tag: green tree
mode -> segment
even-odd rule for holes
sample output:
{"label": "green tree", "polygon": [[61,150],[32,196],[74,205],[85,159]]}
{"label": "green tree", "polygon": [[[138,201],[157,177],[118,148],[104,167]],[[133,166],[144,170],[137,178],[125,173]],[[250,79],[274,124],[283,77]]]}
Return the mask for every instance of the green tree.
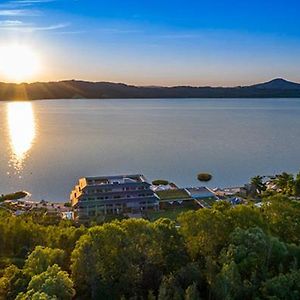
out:
{"label": "green tree", "polygon": [[167,273],[178,270],[181,266],[185,265],[188,261],[188,256],[184,242],[183,238],[176,227],[176,223],[170,220],[171,219],[162,218],[149,225],[154,229],[152,242],[156,245],[154,245],[157,255],[161,260],[160,262],[161,268],[165,273]]}
{"label": "green tree", "polygon": [[[67,272],[61,270],[61,269],[58,265],[48,266],[48,268],[46,271],[40,274],[33,276],[28,286],[27,290],[29,294],[34,293],[32,294],[39,293],[44,293],[48,296],[56,298],[60,300],[66,300],[71,299],[75,296],[75,291],[73,287],[73,283],[69,276]],[[23,297],[22,293],[19,297]]]}
{"label": "green tree", "polygon": [[72,276],[79,294],[83,297],[94,299],[118,299],[121,294],[128,298],[135,296],[146,297],[149,290],[157,291],[162,277],[165,274],[176,270],[186,263],[187,259],[184,245],[184,241],[177,231],[175,224],[169,220],[163,219],[153,223],[143,220],[138,220],[130,219],[128,220],[118,221],[91,228],[87,234],[82,236],[76,246],[72,256]]}
{"label": "green tree", "polygon": [[296,177],[294,184],[294,195],[298,197],[300,197],[300,172],[299,172]]}
{"label": "green tree", "polygon": [[274,181],[277,187],[282,190],[282,193],[288,195],[293,195],[294,185],[295,184],[293,175],[285,172],[284,172],[281,174],[277,175]]}
{"label": "green tree", "polygon": [[15,299],[18,294],[19,293],[25,291],[30,280],[30,277],[26,274],[20,269],[13,265],[12,265],[8,267],[3,271],[2,277],[0,277],[0,299]]}
{"label": "green tree", "polygon": [[261,176],[256,176],[252,178],[251,179],[251,186],[253,187],[254,193],[260,194],[264,191],[266,190],[266,186],[264,182],[263,181],[263,177]]}
{"label": "green tree", "polygon": [[50,296],[43,292],[35,292],[32,290],[29,291],[25,293],[21,293],[17,296],[16,300],[57,300],[57,297],[55,296]]}
{"label": "green tree", "polygon": [[285,274],[281,274],[266,281],[263,285],[262,289],[262,293],[265,299],[291,300],[295,300],[300,299],[300,270],[294,270],[289,273]]}
{"label": "green tree", "polygon": [[156,298],[153,291],[151,289],[148,293],[148,295],[147,300],[156,300]]}
{"label": "green tree", "polygon": [[242,229],[248,229],[252,227],[258,227],[264,230],[268,230],[268,225],[264,217],[259,209],[252,205],[238,205],[233,208],[229,209],[224,212],[226,214],[227,222],[230,224],[230,228],[233,230],[238,227]]}
{"label": "green tree", "polygon": [[280,196],[274,196],[266,200],[266,203],[263,208],[263,216],[265,217],[271,231],[272,235],[277,236],[282,240],[288,243],[300,244],[300,238],[299,234],[300,230],[300,203],[296,201],[291,200],[287,197],[278,195]]}
{"label": "green tree", "polygon": [[200,295],[198,290],[197,285],[198,284],[194,283],[188,287],[185,292],[185,298],[183,299],[188,300],[200,300]]}
{"label": "green tree", "polygon": [[204,272],[204,268],[200,263],[196,262],[190,262],[178,270],[175,274],[176,279],[179,285],[185,290],[190,286],[194,284],[195,283],[199,288],[205,286],[206,282],[204,276],[205,276]]}
{"label": "green tree", "polygon": [[180,231],[184,238],[187,249],[192,259],[196,260],[201,257],[212,256],[216,257],[226,243],[229,235],[232,230],[230,224],[229,220],[226,216],[225,210],[229,209],[230,204],[224,203],[224,206],[220,204],[212,209],[201,209],[197,211],[190,211],[179,216],[178,219],[180,226]]}
{"label": "green tree", "polygon": [[259,296],[258,292],[262,281],[265,281],[268,277],[279,273],[280,269],[280,263],[285,261],[288,254],[285,244],[281,242],[277,239],[269,236],[259,228],[252,228],[245,230],[238,228],[230,235],[229,245],[223,249],[219,259],[219,263],[222,267],[217,277],[214,292],[221,299],[242,299],[240,298],[253,299]]}
{"label": "green tree", "polygon": [[[119,295],[123,295],[133,288],[132,283],[127,280],[133,273],[130,268],[129,258],[136,253],[128,253],[128,242],[125,230],[124,231],[118,223],[111,223],[101,226],[97,226],[90,229],[87,234],[82,236],[76,246],[72,254],[72,276],[78,293],[82,298],[99,299],[109,299],[109,294],[113,300]],[[108,292],[111,288],[111,293]]]}
{"label": "green tree", "polygon": [[172,275],[168,275],[170,276],[165,276],[163,279],[159,289],[158,300],[183,300],[184,298],[184,292],[181,287],[179,287],[177,282],[174,276]]}
{"label": "green tree", "polygon": [[49,266],[53,266],[55,264],[60,265],[58,266],[63,267],[65,264],[65,254],[63,250],[59,249],[54,249],[46,247],[38,246],[34,249],[34,250],[28,257],[25,262],[24,269],[27,272],[32,276],[35,275],[45,272],[48,268]]}

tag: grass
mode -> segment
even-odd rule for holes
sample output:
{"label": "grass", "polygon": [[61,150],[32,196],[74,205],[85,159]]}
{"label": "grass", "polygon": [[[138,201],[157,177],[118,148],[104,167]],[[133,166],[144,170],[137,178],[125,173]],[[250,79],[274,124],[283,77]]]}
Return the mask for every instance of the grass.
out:
{"label": "grass", "polygon": [[173,189],[175,190],[171,190],[157,191],[156,194],[157,194],[161,201],[168,200],[176,200],[187,199],[191,199],[191,198],[185,190],[181,189]]}
{"label": "grass", "polygon": [[177,217],[182,213],[192,210],[191,208],[181,207],[183,208],[177,208],[168,210],[152,211],[147,213],[147,217],[150,221],[154,221],[159,219],[160,218],[166,218],[176,221]]}

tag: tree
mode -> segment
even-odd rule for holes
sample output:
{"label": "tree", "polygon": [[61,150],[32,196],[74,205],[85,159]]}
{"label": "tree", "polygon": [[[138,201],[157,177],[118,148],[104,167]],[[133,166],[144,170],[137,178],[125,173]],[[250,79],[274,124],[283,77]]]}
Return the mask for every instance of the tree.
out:
{"label": "tree", "polygon": [[257,228],[243,230],[238,228],[230,235],[230,242],[229,246],[224,248],[219,258],[219,262],[222,267],[220,272],[217,277],[217,283],[215,293],[220,295],[222,299],[239,299],[243,298],[252,299],[256,297],[256,292],[258,288],[256,285],[260,276],[266,273],[265,265],[266,266],[268,251],[268,243],[267,238],[261,229]]}
{"label": "tree", "polygon": [[295,300],[300,299],[300,270],[294,270],[289,273],[285,274],[281,274],[268,280],[263,284],[262,291],[263,295],[265,299],[291,300]]}
{"label": "tree", "polygon": [[233,262],[223,263],[220,273],[215,276],[214,281],[212,287],[213,293],[216,299],[224,299],[229,300],[234,299],[239,300],[237,299],[242,299],[244,293],[243,292],[242,284],[242,280],[236,263],[232,261]]}
{"label": "tree", "polygon": [[57,300],[57,297],[55,296],[50,296],[43,292],[35,292],[32,290],[29,291],[25,293],[21,293],[17,296],[16,300]]}
{"label": "tree", "polygon": [[172,275],[168,275],[170,276],[165,276],[163,279],[159,289],[158,300],[183,300],[184,298],[184,291],[178,285],[174,276]]}
{"label": "tree", "polygon": [[65,264],[65,254],[63,250],[59,249],[54,249],[46,247],[38,246],[34,249],[34,250],[28,257],[26,261],[24,266],[24,270],[30,274],[31,276],[39,274],[45,272],[49,266],[53,266],[55,264],[60,265],[58,266],[63,267]]}
{"label": "tree", "polygon": [[199,288],[204,287],[206,283],[204,276],[205,276],[203,268],[200,263],[196,262],[190,262],[178,270],[174,275],[176,278],[176,280],[182,289],[186,290],[187,288],[195,283],[198,289]]}
{"label": "tree", "polygon": [[163,274],[178,270],[187,260],[187,256],[184,245],[184,241],[178,232],[175,223],[165,218],[153,223],[143,220],[138,220],[130,219],[128,220],[118,221],[91,228],[87,234],[82,236],[76,246],[72,256],[72,277],[79,295],[83,298],[98,299],[119,299],[120,295],[129,298],[134,296],[146,298],[149,290],[157,291]]}
{"label": "tree", "polygon": [[300,244],[300,238],[299,234],[300,230],[300,202],[291,200],[288,197],[279,195],[280,196],[275,196],[268,199],[263,210],[263,214],[267,221],[269,225],[272,235],[280,237],[284,241],[288,243]]}
{"label": "tree", "polygon": [[293,194],[294,184],[294,178],[292,174],[289,174],[285,172],[284,172],[281,174],[277,175],[274,181],[276,185],[280,190],[281,188],[282,193],[287,195],[291,195]]}
{"label": "tree", "polygon": [[282,268],[281,262],[285,262],[288,255],[287,248],[284,243],[273,237],[269,236],[258,227],[245,230],[238,228],[234,230],[230,237],[228,246],[223,249],[218,259],[219,263],[222,267],[219,273],[216,277],[216,281],[214,287],[214,294],[221,299],[254,299],[260,296],[259,291],[262,282],[269,278],[268,277],[279,273]]}
{"label": "tree", "polygon": [[198,290],[197,285],[198,284],[194,283],[188,287],[185,292],[185,298],[183,299],[188,300],[200,300],[200,295]]}
{"label": "tree", "polygon": [[25,291],[30,280],[30,277],[21,270],[14,265],[11,265],[5,269],[0,280],[0,299],[15,299],[18,294],[19,293]]}
{"label": "tree", "polygon": [[252,178],[251,179],[251,185],[253,188],[255,192],[255,193],[260,194],[264,191],[266,190],[266,186],[264,182],[263,181],[263,177],[261,176],[256,176]]}
{"label": "tree", "polygon": [[156,300],[156,298],[153,291],[151,289],[148,293],[148,295],[147,300]]}
{"label": "tree", "polygon": [[72,263],[71,267],[72,273],[72,277],[79,295],[84,298],[97,299],[109,299],[109,295],[113,300],[119,295],[134,295],[134,284],[137,278],[131,278],[140,274],[137,271],[133,272],[134,266],[130,261],[138,254],[129,250],[129,241],[127,237],[126,232],[118,222],[114,222],[100,226],[96,226],[90,229],[88,233],[82,236],[76,246],[72,254]]}
{"label": "tree", "polygon": [[[179,216],[178,219],[180,226],[180,233],[184,236],[186,247],[191,258],[195,260],[208,256],[217,257],[219,253],[226,243],[229,235],[232,231],[231,224],[223,209],[228,210],[231,205],[219,203],[219,205],[210,209],[201,209],[197,211],[190,211]],[[222,210],[218,210],[220,206]]]}
{"label": "tree", "polygon": [[296,197],[300,197],[300,172],[299,172],[296,177],[294,184],[294,194]]}
{"label": "tree", "polygon": [[200,173],[197,175],[197,179],[201,182],[208,182],[212,180],[213,176],[211,174],[207,173]]}
{"label": "tree", "polygon": [[48,267],[46,271],[40,274],[33,276],[28,286],[26,294],[19,294],[20,299],[24,299],[20,297],[24,297],[29,294],[29,295],[37,293],[43,293],[50,297],[60,300],[66,300],[71,299],[75,296],[75,291],[73,287],[73,283],[69,276],[67,272],[60,270],[62,269],[56,264]]}
{"label": "tree", "polygon": [[240,205],[225,211],[229,223],[231,224],[230,227],[231,227],[233,231],[235,228],[248,229],[252,227],[258,227],[264,230],[268,230],[268,225],[263,215],[260,210],[254,206],[250,205]]}
{"label": "tree", "polygon": [[183,266],[188,262],[188,256],[184,242],[183,238],[176,227],[176,223],[170,220],[171,219],[162,218],[152,223],[150,223],[150,227],[154,229],[153,241],[155,244],[156,254],[160,259],[161,270],[167,273],[175,271],[179,269]]}

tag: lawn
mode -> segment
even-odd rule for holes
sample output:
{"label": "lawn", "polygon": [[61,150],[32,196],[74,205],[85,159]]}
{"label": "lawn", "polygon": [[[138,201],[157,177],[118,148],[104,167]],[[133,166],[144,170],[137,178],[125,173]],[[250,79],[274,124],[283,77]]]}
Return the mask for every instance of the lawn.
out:
{"label": "lawn", "polygon": [[168,200],[176,200],[191,199],[191,198],[188,194],[184,189],[173,189],[175,190],[171,190],[157,191],[156,193],[160,199],[161,201]]}

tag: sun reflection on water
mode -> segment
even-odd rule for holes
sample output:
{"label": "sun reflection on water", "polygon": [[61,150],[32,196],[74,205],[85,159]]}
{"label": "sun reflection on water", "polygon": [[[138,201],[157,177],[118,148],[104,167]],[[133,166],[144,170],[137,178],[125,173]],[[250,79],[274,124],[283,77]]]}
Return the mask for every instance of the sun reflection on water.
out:
{"label": "sun reflection on water", "polygon": [[7,104],[7,115],[9,138],[10,139],[11,155],[10,164],[14,169],[16,173],[20,173],[24,167],[24,162],[27,156],[29,151],[32,147],[36,134],[36,127],[34,113],[32,105],[30,102],[14,102]]}

